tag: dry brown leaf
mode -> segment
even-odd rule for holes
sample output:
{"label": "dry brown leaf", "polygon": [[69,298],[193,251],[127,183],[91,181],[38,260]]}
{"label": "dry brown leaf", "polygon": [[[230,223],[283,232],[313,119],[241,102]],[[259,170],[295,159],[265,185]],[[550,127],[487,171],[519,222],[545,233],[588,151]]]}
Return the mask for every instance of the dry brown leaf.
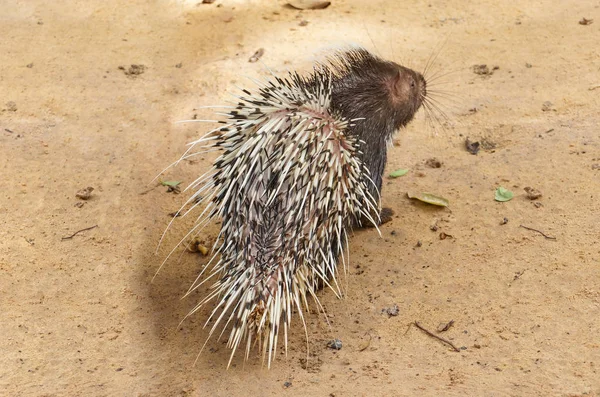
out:
{"label": "dry brown leaf", "polygon": [[331,1],[309,0],[296,0],[288,2],[288,5],[296,9],[302,10],[306,10],[308,9],[312,10],[319,9],[325,9],[331,5]]}

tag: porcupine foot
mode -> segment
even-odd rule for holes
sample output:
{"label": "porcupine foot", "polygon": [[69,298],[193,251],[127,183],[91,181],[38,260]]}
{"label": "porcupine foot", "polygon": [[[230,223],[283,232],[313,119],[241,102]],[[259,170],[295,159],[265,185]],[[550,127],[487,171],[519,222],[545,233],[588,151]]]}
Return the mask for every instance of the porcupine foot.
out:
{"label": "porcupine foot", "polygon": [[[379,214],[379,222],[376,225],[379,226],[389,222],[393,219],[394,211],[390,208],[386,207],[382,208]],[[361,223],[363,228],[371,228],[375,227],[375,225],[364,216],[361,217]],[[377,220],[378,218],[375,216],[373,216],[373,219]]]}

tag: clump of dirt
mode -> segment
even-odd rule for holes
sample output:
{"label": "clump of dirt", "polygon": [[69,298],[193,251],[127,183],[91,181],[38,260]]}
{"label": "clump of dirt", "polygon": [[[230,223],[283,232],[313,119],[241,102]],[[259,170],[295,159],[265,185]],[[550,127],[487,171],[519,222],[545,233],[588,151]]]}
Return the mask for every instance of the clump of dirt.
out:
{"label": "clump of dirt", "polygon": [[473,72],[478,75],[485,77],[489,77],[494,74],[495,71],[499,69],[499,66],[494,66],[491,68],[487,66],[489,65],[483,64],[479,64],[477,65],[473,65],[472,68]]}
{"label": "clump of dirt", "polygon": [[527,198],[530,200],[536,200],[542,197],[542,193],[538,190],[534,188],[530,187],[525,187],[524,189],[526,193]]}
{"label": "clump of dirt", "polygon": [[140,75],[144,73],[147,69],[145,65],[139,64],[131,64],[128,68],[124,66],[119,66],[118,69],[123,71],[123,72],[127,77],[132,78],[136,78]]}
{"label": "clump of dirt", "polygon": [[92,193],[94,190],[94,188],[92,187],[87,187],[85,188],[80,190],[76,193],[76,197],[82,200],[88,200],[92,197]]}

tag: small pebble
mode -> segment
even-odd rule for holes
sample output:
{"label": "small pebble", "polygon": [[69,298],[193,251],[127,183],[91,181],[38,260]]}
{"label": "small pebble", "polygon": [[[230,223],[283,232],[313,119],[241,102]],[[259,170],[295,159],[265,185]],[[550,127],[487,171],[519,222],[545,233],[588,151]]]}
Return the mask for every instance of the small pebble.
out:
{"label": "small pebble", "polygon": [[334,350],[341,350],[342,348],[342,342],[341,340],[336,338],[337,339],[332,340],[327,343],[327,347]]}
{"label": "small pebble", "polygon": [[394,305],[385,309],[385,311],[390,317],[399,315],[399,308],[397,304],[394,304]]}
{"label": "small pebble", "polygon": [[536,200],[541,197],[542,197],[542,193],[538,190],[534,188],[529,187],[525,187],[524,189],[527,194],[527,198],[531,200]]}
{"label": "small pebble", "polygon": [[91,198],[91,194],[94,189],[93,187],[87,187],[85,188],[80,190],[76,193],[76,197],[82,200],[88,200]]}

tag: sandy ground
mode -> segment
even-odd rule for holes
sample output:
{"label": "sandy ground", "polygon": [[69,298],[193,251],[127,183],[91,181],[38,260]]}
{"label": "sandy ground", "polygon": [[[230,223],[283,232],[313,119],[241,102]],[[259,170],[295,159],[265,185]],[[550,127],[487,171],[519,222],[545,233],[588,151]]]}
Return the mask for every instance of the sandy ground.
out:
{"label": "sandy ground", "polygon": [[[0,283],[0,394],[4,396],[300,396],[463,396],[600,396],[600,46],[600,2],[594,0],[482,1],[435,0],[420,2],[385,0],[337,0],[325,11],[296,11],[274,1],[223,1],[211,5],[172,1],[6,1],[0,4]],[[282,354],[268,371],[254,354],[245,365],[239,356],[227,372],[228,348],[213,339],[193,366],[207,332],[202,327],[207,309],[178,324],[205,291],[180,300],[207,259],[194,253],[178,254],[150,281],[168,252],[192,224],[193,218],[178,219],[157,256],[154,252],[162,232],[185,198],[149,182],[185,150],[185,144],[206,130],[205,124],[173,124],[181,119],[213,117],[203,106],[223,103],[235,85],[251,85],[243,76],[266,76],[265,65],[247,61],[258,48],[265,48],[264,63],[277,72],[309,64],[316,52],[347,43],[360,43],[380,55],[422,70],[431,54],[440,53],[435,67],[452,96],[441,102],[449,119],[433,129],[422,114],[398,136],[387,169],[410,168],[408,175],[384,181],[383,204],[396,212],[394,220],[382,227],[382,238],[373,229],[356,232],[351,241],[351,270],[347,278],[347,297],[339,301],[329,289],[319,293],[331,325],[315,312],[308,317],[308,349],[300,322],[295,322],[287,358]],[[207,168],[211,157],[172,168],[163,178],[190,182]],[[431,191],[451,200],[448,210],[408,200],[406,192]],[[431,331],[452,319],[453,327],[440,334],[461,349],[459,353],[410,325],[414,320]],[[498,185],[514,191],[514,200],[502,204],[493,200]],[[465,151],[465,138],[486,143],[477,156]],[[77,199],[76,192],[88,186],[95,188],[89,201]],[[325,346],[332,337],[343,340],[343,350],[333,351]],[[539,189],[544,196],[534,201],[527,198],[524,187]],[[471,66],[485,63],[493,74],[478,75]],[[424,163],[433,156],[443,163],[438,169]],[[212,227],[203,234],[209,240],[218,229]],[[590,25],[578,24],[583,17],[596,20]],[[553,240],[519,225],[544,231]],[[397,304],[397,317],[384,312]],[[146,67],[131,75],[131,64]],[[94,225],[70,239],[62,238]]]}

